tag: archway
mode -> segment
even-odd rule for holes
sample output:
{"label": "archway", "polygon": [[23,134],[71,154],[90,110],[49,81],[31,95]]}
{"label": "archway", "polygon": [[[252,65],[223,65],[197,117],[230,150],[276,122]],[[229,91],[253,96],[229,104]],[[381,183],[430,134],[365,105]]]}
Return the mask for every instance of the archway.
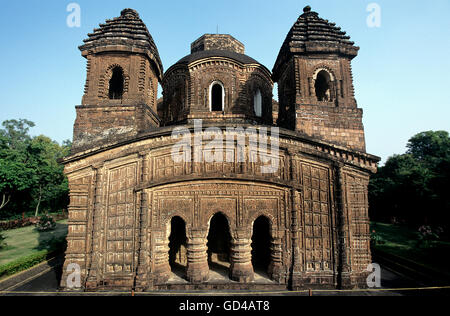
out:
{"label": "archway", "polygon": [[261,90],[257,89],[254,95],[254,107],[255,115],[258,117],[262,117],[262,97]]}
{"label": "archway", "polygon": [[122,99],[124,88],[124,77],[122,69],[119,67],[115,67],[112,72],[112,76],[109,83],[109,98],[113,100],[118,100]]}
{"label": "archway", "polygon": [[208,241],[207,245],[208,249],[208,262],[211,270],[215,271],[225,276],[229,274],[231,246],[231,237],[229,225],[227,218],[221,213],[216,213],[212,218],[210,222],[210,227],[208,237]]}
{"label": "archway", "polygon": [[220,112],[224,111],[224,89],[222,85],[217,82],[212,84],[210,98],[211,111],[214,112]]}
{"label": "archway", "polygon": [[255,272],[260,272],[267,273],[271,262],[271,253],[272,237],[270,231],[270,222],[268,218],[264,216],[260,216],[254,223],[253,227],[252,246],[252,262]]}
{"label": "archway", "polygon": [[187,248],[186,225],[183,219],[177,216],[172,219],[171,224],[171,233],[169,239],[169,262],[172,272],[183,278],[187,267]]}
{"label": "archway", "polygon": [[317,76],[315,84],[315,88],[316,96],[318,101],[323,101],[328,102],[332,101],[331,88],[331,79],[330,75],[327,71],[323,70],[317,74]]}

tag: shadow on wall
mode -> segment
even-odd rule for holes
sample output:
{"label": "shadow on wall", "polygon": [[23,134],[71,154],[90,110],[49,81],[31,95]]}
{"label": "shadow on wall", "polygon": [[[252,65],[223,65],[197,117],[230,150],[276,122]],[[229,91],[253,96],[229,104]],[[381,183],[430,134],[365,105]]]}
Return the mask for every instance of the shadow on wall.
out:
{"label": "shadow on wall", "polygon": [[[63,270],[63,266],[62,265],[65,252],[67,248],[67,240],[66,240],[68,229],[68,224],[56,223],[56,227],[52,230],[46,231],[41,231],[36,228],[35,230],[39,233],[38,240],[38,245],[34,248],[39,251],[44,250],[49,251],[45,259],[49,261],[49,265],[53,268],[53,270],[57,279],[57,284],[60,284],[61,279]],[[56,257],[61,257],[61,260],[49,260]]]}

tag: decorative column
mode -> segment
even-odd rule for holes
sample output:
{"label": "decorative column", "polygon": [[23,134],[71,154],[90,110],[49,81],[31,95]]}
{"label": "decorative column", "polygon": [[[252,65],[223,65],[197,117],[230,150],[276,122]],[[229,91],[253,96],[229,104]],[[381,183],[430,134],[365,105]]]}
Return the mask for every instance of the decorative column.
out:
{"label": "decorative column", "polygon": [[345,178],[342,165],[338,165],[336,168],[336,200],[337,212],[338,232],[339,254],[338,272],[340,277],[338,281],[341,288],[347,288],[351,287],[351,267],[349,253],[350,255],[349,234],[349,225],[347,217],[347,203],[345,194],[346,190]]}
{"label": "decorative column", "polygon": [[97,289],[99,281],[99,269],[100,265],[99,261],[99,257],[101,241],[100,228],[103,222],[103,206],[102,202],[103,196],[103,185],[102,181],[103,175],[103,166],[94,166],[95,173],[94,174],[95,179],[93,183],[94,191],[93,195],[94,197],[94,204],[92,208],[92,213],[89,219],[91,222],[90,226],[91,230],[89,238],[90,246],[90,251],[87,272],[88,273],[85,286],[87,290],[93,290]]}
{"label": "decorative column", "polygon": [[191,229],[193,228],[187,230],[187,268],[186,275],[189,282],[195,284],[199,284],[208,281],[209,277],[209,271],[207,249],[207,229]]}
{"label": "decorative column", "polygon": [[272,235],[271,258],[271,262],[269,266],[269,270],[268,271],[271,279],[276,282],[281,283],[285,280],[283,268],[282,249],[282,239],[278,231],[273,231]]}
{"label": "decorative column", "polygon": [[251,243],[251,229],[243,228],[238,228],[233,232],[231,250],[231,257],[230,278],[234,281],[242,283],[248,283],[254,281],[254,272],[252,264]]}
{"label": "decorative column", "polygon": [[301,256],[300,245],[301,247],[300,230],[300,224],[299,215],[301,207],[301,198],[300,194],[301,193],[294,189],[291,192],[291,222],[292,244],[292,272],[292,289],[300,288],[302,285],[301,277],[302,278]]}
{"label": "decorative column", "polygon": [[[134,287],[135,291],[142,292],[148,289],[152,289],[153,285],[149,277],[150,273],[150,244],[149,223],[151,206],[149,202],[149,194],[146,190],[142,190],[136,193],[141,204],[135,206],[140,210],[137,214],[136,230],[137,236],[137,247],[136,251],[137,255],[137,265],[135,273],[135,280]],[[140,152],[139,156],[141,160],[141,169],[142,171],[140,179],[140,184],[146,183],[150,180],[149,178],[150,168],[149,164],[151,157],[149,153],[145,152]]]}
{"label": "decorative column", "polygon": [[148,248],[148,244],[149,244],[147,240],[148,236],[147,222],[148,210],[148,194],[144,191],[138,193],[141,197],[141,203],[139,219],[139,232],[138,263],[136,271],[135,290],[141,292],[145,291],[147,289],[152,286],[148,282],[149,253]]}
{"label": "decorative column", "polygon": [[153,278],[154,284],[165,284],[169,279],[171,274],[171,270],[169,262],[169,240],[166,236],[165,230],[153,230],[154,246],[154,257],[153,274]]}
{"label": "decorative column", "polygon": [[311,77],[308,78],[309,86],[309,95],[311,98],[315,98],[316,97],[315,90],[315,80]]}

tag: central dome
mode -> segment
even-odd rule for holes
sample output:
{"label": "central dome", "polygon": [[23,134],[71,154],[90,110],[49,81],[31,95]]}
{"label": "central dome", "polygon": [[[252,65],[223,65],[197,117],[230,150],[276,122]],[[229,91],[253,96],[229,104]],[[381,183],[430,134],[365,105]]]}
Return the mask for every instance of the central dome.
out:
{"label": "central dome", "polygon": [[163,103],[158,111],[164,125],[180,124],[197,119],[213,122],[254,123],[271,125],[273,121],[272,114],[272,96],[273,84],[270,71],[254,59],[245,54],[245,45],[228,34],[205,34],[191,44],[191,54],[181,59],[165,73],[162,84],[163,88]]}
{"label": "central dome", "polygon": [[243,64],[259,64],[256,60],[246,55],[245,54],[245,46],[239,41],[232,36],[227,34],[205,34],[191,44],[191,54],[178,61],[177,64],[188,64],[205,58],[220,57],[232,59]]}

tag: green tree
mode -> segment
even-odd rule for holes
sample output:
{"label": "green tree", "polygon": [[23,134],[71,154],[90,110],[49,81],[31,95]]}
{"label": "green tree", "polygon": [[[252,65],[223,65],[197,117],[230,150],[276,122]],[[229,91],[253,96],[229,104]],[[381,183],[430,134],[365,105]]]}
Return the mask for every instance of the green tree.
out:
{"label": "green tree", "polygon": [[7,213],[1,212],[3,216],[33,209],[36,216],[40,213],[40,209],[55,210],[65,208],[68,203],[68,184],[63,172],[63,167],[58,161],[69,154],[71,149],[71,141],[65,141],[62,146],[45,136],[30,137],[28,133],[30,128],[34,126],[34,123],[26,120],[10,120],[3,123],[4,129],[0,129],[0,209],[7,209]]}
{"label": "green tree", "polygon": [[427,164],[429,167],[433,168],[442,161],[440,160],[450,157],[450,139],[448,131],[429,131],[427,132],[419,133],[410,139],[407,145],[408,151],[407,153],[411,154],[417,160]]}
{"label": "green tree", "polygon": [[9,149],[14,150],[24,150],[27,144],[31,139],[29,134],[29,129],[35,126],[35,123],[24,119],[18,120],[8,120],[3,122],[2,125],[5,129],[0,129],[0,137],[2,137]]}
{"label": "green tree", "polygon": [[13,195],[28,190],[32,185],[32,180],[29,174],[33,172],[28,164],[28,157],[26,153],[26,148],[31,140],[28,134],[29,128],[34,126],[34,123],[26,120],[12,120],[3,122],[4,129],[0,129],[0,191],[1,197],[0,210],[7,206],[11,200]]}
{"label": "green tree", "polygon": [[432,224],[444,226],[448,226],[450,209],[449,193],[450,189],[450,142],[449,133],[445,131],[431,131],[418,134],[412,137],[407,144],[408,151],[402,155],[396,155],[389,158],[384,166],[379,168],[379,172],[371,178],[369,194],[371,209],[371,218],[378,220],[387,220],[394,217],[411,224]]}
{"label": "green tree", "polygon": [[30,159],[29,160],[29,164],[33,170],[32,175],[33,188],[32,189],[32,195],[35,201],[35,216],[38,216],[40,207],[43,201],[47,203],[59,194],[59,186],[64,181],[63,168],[58,162],[58,159],[62,158],[63,152],[59,144],[53,141],[49,138],[41,135],[33,138],[27,148]]}

